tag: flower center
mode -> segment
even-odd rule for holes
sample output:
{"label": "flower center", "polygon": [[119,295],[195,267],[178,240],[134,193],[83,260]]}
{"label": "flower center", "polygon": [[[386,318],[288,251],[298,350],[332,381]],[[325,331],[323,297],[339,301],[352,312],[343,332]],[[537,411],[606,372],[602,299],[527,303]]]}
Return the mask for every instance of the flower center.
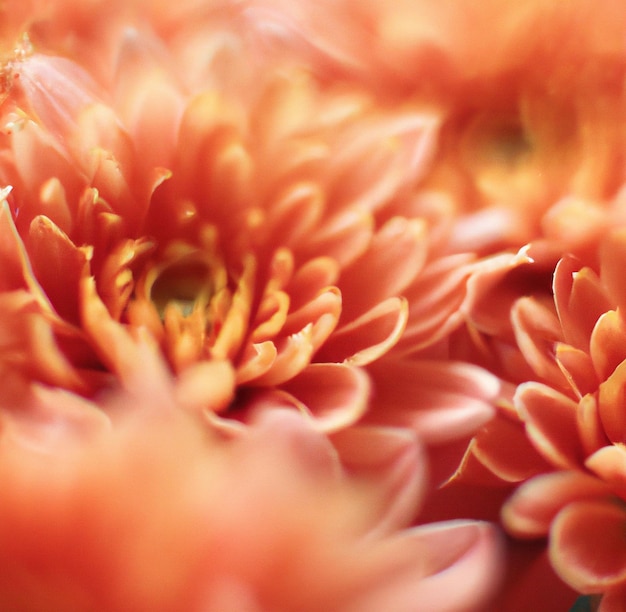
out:
{"label": "flower center", "polygon": [[190,261],[179,261],[160,270],[156,269],[152,272],[157,275],[150,289],[150,298],[163,321],[166,309],[171,305],[178,308],[183,316],[190,316],[195,307],[204,308],[209,303],[213,290],[214,281],[211,266],[195,257],[189,257]]}

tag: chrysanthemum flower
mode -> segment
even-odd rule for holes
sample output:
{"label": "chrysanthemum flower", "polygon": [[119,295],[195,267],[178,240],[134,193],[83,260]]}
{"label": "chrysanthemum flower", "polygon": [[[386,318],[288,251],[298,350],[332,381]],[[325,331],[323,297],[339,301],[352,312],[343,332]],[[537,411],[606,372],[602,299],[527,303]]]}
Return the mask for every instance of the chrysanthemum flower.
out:
{"label": "chrysanthemum flower", "polygon": [[[9,610],[153,610],[158,611],[191,610],[413,610],[483,610],[496,585],[499,572],[499,542],[494,528],[483,523],[456,522],[398,531],[396,522],[381,529],[379,491],[364,480],[354,480],[338,462],[335,448],[300,416],[285,410],[266,411],[235,442],[205,429],[176,405],[175,386],[164,376],[156,393],[113,395],[106,402],[114,427],[86,399],[72,411],[71,394],[42,387],[30,415],[4,416],[0,460],[4,498],[0,510],[0,607]],[[423,492],[421,452],[414,436],[404,442],[412,457],[406,471]],[[388,492],[391,497],[403,496],[403,488]],[[372,443],[373,455],[385,454]]]}
{"label": "chrysanthemum flower", "polygon": [[568,247],[577,218],[596,225],[603,222],[603,211],[624,180],[623,153],[626,135],[620,124],[624,106],[623,82],[626,72],[623,43],[626,32],[626,16],[620,2],[580,0],[566,3],[489,1],[474,5],[461,1],[434,3],[423,0],[405,0],[393,3],[345,0],[295,4],[278,0],[252,0],[245,12],[261,32],[270,33],[278,50],[295,49],[321,74],[334,74],[361,84],[383,99],[421,100],[441,112],[441,136],[433,167],[421,189],[433,190],[448,198],[458,215],[448,248],[489,253],[505,248],[518,248],[541,236]]}
{"label": "chrysanthemum flower", "polygon": [[[626,232],[617,228],[602,239],[598,255],[586,263],[570,255],[560,260],[554,273],[553,300],[539,291],[514,302],[511,313],[514,341],[527,369],[519,377],[528,381],[518,385],[510,403],[503,401],[499,416],[480,432],[473,441],[458,476],[461,482],[481,481],[492,484],[525,482],[504,506],[503,521],[516,536],[536,538],[549,537],[550,559],[554,568],[569,585],[582,593],[606,593],[601,610],[617,610],[624,593],[624,544],[622,536],[624,521],[624,443],[623,392],[626,334],[623,313],[625,308],[622,275],[626,250]],[[485,497],[501,497],[497,489],[481,489]],[[502,367],[500,373],[513,382],[513,368]],[[506,337],[501,337],[501,346],[506,345]]]}
{"label": "chrysanthemum flower", "polygon": [[[0,367],[17,382],[7,391],[12,404],[29,404],[29,383],[35,381],[90,397],[125,380],[134,367],[132,345],[138,335],[149,334],[175,375],[195,380],[193,405],[215,425],[228,429],[271,406],[291,407],[310,416],[325,432],[339,432],[369,413],[370,425],[413,426],[429,444],[443,446],[469,436],[493,414],[489,399],[497,392],[497,380],[479,368],[413,359],[410,355],[432,345],[460,323],[459,308],[465,298],[464,282],[471,270],[472,255],[443,255],[439,230],[449,222],[444,201],[414,193],[413,186],[423,177],[432,153],[439,118],[419,104],[382,104],[367,93],[311,76],[306,69],[259,59],[254,80],[244,62],[230,60],[229,45],[251,52],[248,40],[238,34],[241,14],[226,3],[203,9],[185,4],[179,7],[186,18],[167,24],[139,3],[117,12],[103,2],[89,7],[52,7],[20,21],[14,49],[7,51],[4,67],[4,127],[0,165],[4,204],[0,217],[3,316]],[[218,46],[210,54],[196,37],[181,40],[196,9],[207,36]],[[182,52],[206,59],[187,80],[177,64]],[[207,367],[222,371],[219,393],[201,381]],[[95,32],[89,52],[85,32]],[[240,69],[247,91],[236,85]]]}

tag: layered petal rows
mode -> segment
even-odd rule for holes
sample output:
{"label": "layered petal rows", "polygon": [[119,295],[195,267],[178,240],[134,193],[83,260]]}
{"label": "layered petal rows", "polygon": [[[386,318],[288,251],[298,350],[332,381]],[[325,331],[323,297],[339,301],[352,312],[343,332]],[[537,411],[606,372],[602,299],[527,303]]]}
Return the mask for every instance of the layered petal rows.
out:
{"label": "layered petal rows", "polygon": [[280,610],[401,611],[569,610],[580,593],[603,612],[622,610],[626,601],[626,416],[626,292],[622,278],[626,259],[626,131],[626,10],[618,1],[437,3],[423,1],[285,0],[92,0],[9,0],[0,6],[0,383],[0,608],[10,610]]}

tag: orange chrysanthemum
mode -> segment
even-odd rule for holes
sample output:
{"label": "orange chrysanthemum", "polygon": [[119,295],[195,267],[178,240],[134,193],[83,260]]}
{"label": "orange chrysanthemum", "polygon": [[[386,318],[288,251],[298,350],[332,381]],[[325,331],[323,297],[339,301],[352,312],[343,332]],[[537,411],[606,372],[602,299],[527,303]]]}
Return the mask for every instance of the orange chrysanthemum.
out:
{"label": "orange chrysanthemum", "polygon": [[441,139],[427,180],[419,188],[435,191],[447,198],[458,216],[447,247],[489,253],[505,248],[518,248],[542,236],[568,249],[583,233],[606,226],[611,200],[625,179],[623,168],[625,136],[620,120],[625,105],[623,83],[626,72],[623,43],[626,32],[626,18],[620,2],[580,0],[566,3],[487,1],[474,6],[460,0],[434,4],[425,0],[403,0],[392,5],[374,1],[358,2],[347,0],[295,4],[278,0],[251,0],[245,12],[259,31],[273,35],[276,53],[296,50],[322,75],[332,74],[360,84],[384,99],[419,100],[436,108],[441,118]]}
{"label": "orange chrysanthemum", "polygon": [[[624,547],[619,534],[623,531],[625,498],[623,445],[626,439],[623,414],[623,398],[626,328],[623,318],[625,308],[622,275],[626,250],[626,234],[622,228],[611,232],[602,240],[598,255],[589,266],[571,255],[560,260],[554,273],[553,300],[540,291],[514,302],[510,316],[518,356],[500,369],[500,374],[516,382],[514,365],[522,356],[525,368],[516,372],[524,382],[518,385],[510,402],[502,401],[499,415],[474,438],[457,478],[458,483],[477,481],[492,484],[525,482],[504,506],[503,521],[516,536],[539,538],[549,536],[550,560],[560,576],[574,588],[583,593],[608,593],[601,610],[613,610],[624,593]],[[482,495],[501,497],[497,490],[482,488]],[[504,336],[499,339],[501,349],[508,343]]]}
{"label": "orange chrysanthemum", "polygon": [[[4,418],[0,462],[4,499],[0,511],[0,605],[7,610],[180,610],[268,610],[272,609],[411,610],[418,600],[433,610],[482,609],[497,584],[499,545],[494,528],[482,523],[458,522],[400,531],[395,523],[380,523],[381,492],[345,472],[328,440],[297,415],[283,409],[266,412],[234,443],[204,429],[180,409],[167,376],[161,376],[157,394],[110,396],[106,403],[114,427],[101,415],[101,410],[65,392],[41,389],[28,417]],[[404,435],[404,472],[423,490],[421,453],[415,438]],[[372,438],[369,470],[387,452]],[[404,497],[405,488],[387,492],[390,497]],[[154,353],[146,352],[148,370]]]}
{"label": "orange chrysanthemum", "polygon": [[[227,429],[267,406],[288,406],[309,415],[327,432],[339,431],[356,422],[368,410],[371,424],[412,426],[438,447],[468,437],[493,414],[488,400],[497,392],[497,380],[479,368],[409,357],[436,342],[461,322],[459,309],[465,298],[464,282],[472,269],[472,255],[444,255],[440,246],[449,211],[443,200],[414,192],[432,154],[439,118],[419,104],[385,104],[348,85],[327,83],[290,64],[257,57],[254,80],[243,62],[229,61],[228,45],[251,45],[239,32],[241,13],[223,3],[202,9],[187,6],[219,47],[188,82],[174,70],[180,54],[204,49],[193,36],[190,50],[180,46],[190,20],[165,22],[155,12],[152,25],[142,18],[142,3],[115,11],[108,4],[96,3],[88,10],[71,8],[71,18],[50,7],[14,27],[22,34],[5,59],[4,124],[0,167],[4,204],[0,217],[1,261],[4,269],[1,368],[17,381],[6,393],[13,404],[28,403],[30,382],[44,383],[90,397],[125,380],[134,368],[132,342],[148,333],[175,374],[200,380],[206,363],[223,371],[220,392],[198,383],[193,404],[217,425]],[[96,31],[99,18],[106,22],[87,50],[86,33]],[[401,411],[387,409],[400,392],[406,398]],[[435,414],[448,414],[445,431],[435,425]],[[465,391],[446,393],[447,387],[469,390],[472,402],[464,403]],[[240,69],[247,91],[236,85]]]}

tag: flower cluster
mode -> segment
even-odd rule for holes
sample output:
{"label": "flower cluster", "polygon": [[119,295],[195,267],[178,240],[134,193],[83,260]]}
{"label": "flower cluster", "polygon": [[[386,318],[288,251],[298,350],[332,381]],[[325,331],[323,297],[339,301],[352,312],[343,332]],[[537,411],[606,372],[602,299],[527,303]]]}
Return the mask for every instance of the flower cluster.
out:
{"label": "flower cluster", "polygon": [[579,593],[602,595],[601,611],[620,610],[626,598],[626,434],[623,401],[626,382],[626,295],[620,274],[626,255],[626,41],[626,10],[617,2],[466,2],[314,0],[88,0],[9,0],[0,5],[0,468],[0,608],[11,610],[222,610],[456,611],[569,609]]}

